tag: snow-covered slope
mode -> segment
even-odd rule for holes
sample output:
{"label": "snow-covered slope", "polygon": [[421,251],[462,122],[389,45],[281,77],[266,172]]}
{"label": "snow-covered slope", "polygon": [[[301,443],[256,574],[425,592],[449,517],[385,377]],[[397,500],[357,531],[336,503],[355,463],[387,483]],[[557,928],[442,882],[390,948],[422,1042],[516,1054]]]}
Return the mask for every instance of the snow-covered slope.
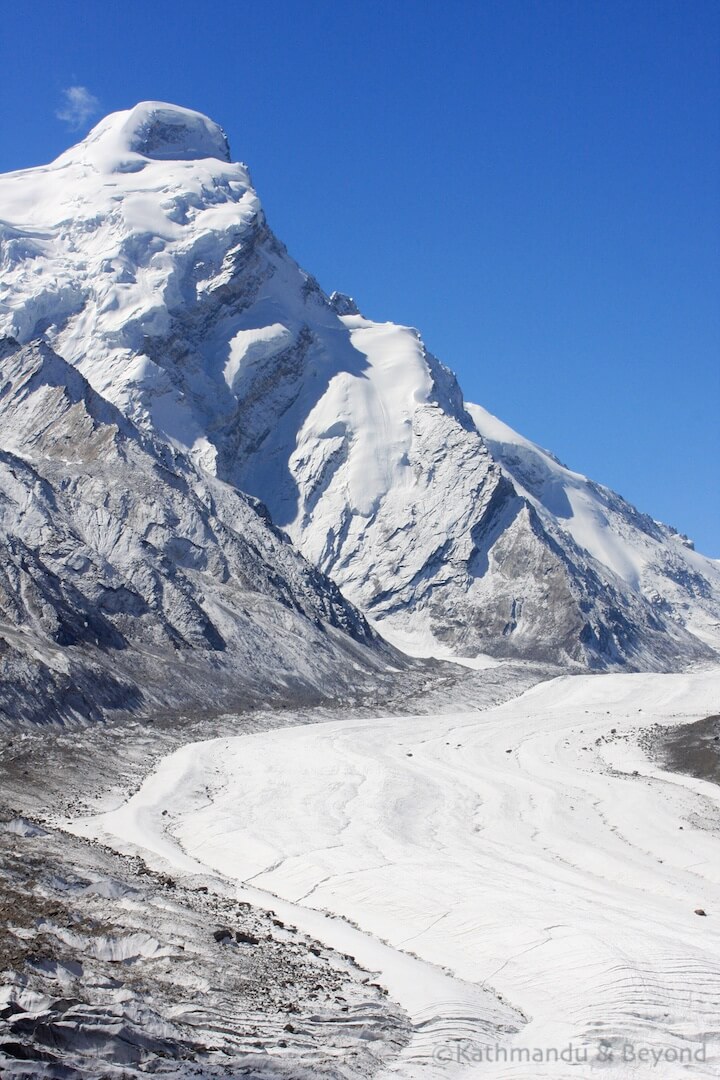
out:
{"label": "snow-covered slope", "polygon": [[[263,500],[304,553],[386,632],[469,657],[484,652],[600,667],[619,663],[641,668],[667,668],[712,655],[707,643],[720,641],[720,600],[717,569],[661,528],[647,551],[637,540],[644,519],[631,510],[607,515],[602,542],[585,543],[578,513],[574,529],[531,489],[483,437],[451,373],[427,353],[416,330],[365,320],[346,296],[327,297],[272,236],[244,165],[231,163],[223,131],[198,113],[159,103],[146,103],[107,118],[84,140],[50,165],[0,177],[0,330],[24,343],[42,337],[138,426],[192,456],[197,466]],[[637,562],[639,548],[647,571],[634,577],[622,569]]]}
{"label": "snow-covered slope", "polygon": [[90,388],[85,378],[43,343],[23,347],[5,339],[0,352],[0,715],[37,717],[94,716],[110,708],[139,709],[145,704],[215,704],[334,695],[371,672],[376,680],[393,657],[328,579],[311,567],[266,518],[264,508],[211,475],[201,472],[178,451],[142,436],[127,418]]}
{"label": "snow-covered slope", "polygon": [[628,586],[648,597],[657,610],[673,615],[698,637],[717,648],[719,635],[720,561],[709,559],[695,551],[692,541],[672,528],[640,512],[612,490],[568,469],[551,454],[517,433],[480,406],[469,404],[467,408],[492,455],[515,486],[533,505],[547,529],[562,544],[567,536]]}

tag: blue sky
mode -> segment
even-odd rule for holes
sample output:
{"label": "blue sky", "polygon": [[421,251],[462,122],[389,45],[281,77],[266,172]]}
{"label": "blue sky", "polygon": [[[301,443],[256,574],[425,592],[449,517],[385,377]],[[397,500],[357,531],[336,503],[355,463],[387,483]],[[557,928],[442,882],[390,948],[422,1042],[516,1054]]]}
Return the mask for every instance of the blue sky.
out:
{"label": "blue sky", "polygon": [[[690,534],[702,551],[720,557],[720,4],[698,0],[524,0],[377,2],[176,2],[25,1],[2,10],[3,76],[0,85],[0,171],[38,164],[55,156],[104,113],[147,99],[168,100],[204,111],[226,127],[234,156],[248,162],[271,224],[296,258],[327,288],[351,292],[368,316],[417,325],[431,349],[459,374],[467,399],[478,401],[576,469],[612,486],[644,510]],[[86,90],[67,102],[71,86]]]}

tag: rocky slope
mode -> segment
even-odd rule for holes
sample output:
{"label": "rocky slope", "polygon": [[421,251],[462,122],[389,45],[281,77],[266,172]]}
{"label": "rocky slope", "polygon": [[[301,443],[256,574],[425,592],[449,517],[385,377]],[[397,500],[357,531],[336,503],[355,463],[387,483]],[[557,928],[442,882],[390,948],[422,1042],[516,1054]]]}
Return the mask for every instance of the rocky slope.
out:
{"label": "rocky slope", "polygon": [[290,257],[269,229],[245,166],[232,163],[222,129],[197,113],[156,102],[102,120],[86,139],[48,166],[0,177],[0,330],[24,343],[43,338],[141,430],[184,454],[200,470],[261,499],[304,554],[389,634],[419,650],[529,658],[584,667],[671,668],[717,656],[720,639],[720,575],[717,564],[690,551],[678,536],[633,510],[618,497],[568,472],[555,474],[543,452],[484,430],[483,412],[465,404],[453,375],[427,352],[416,330],[364,319],[348,297],[328,296]]}
{"label": "rocky slope", "polygon": [[130,709],[188,704],[214,704],[313,698],[337,693],[370,675],[379,678],[395,658],[329,580],[310,566],[268,520],[265,508],[207,473],[201,472],[179,451],[141,435],[125,416],[91,389],[85,378],[42,342],[23,347],[7,338],[0,347],[0,703],[4,717],[60,718],[73,714],[90,718],[113,708]]}
{"label": "rocky slope", "polygon": [[243,1077],[300,1080],[323,1076],[327,1080],[364,1080],[394,1058],[408,1037],[408,1022],[402,1011],[355,962],[286,926],[271,910],[254,909],[218,892],[215,880],[178,882],[166,875],[153,874],[140,858],[122,857],[17,817],[0,823],[0,914],[7,928],[0,944],[0,1074],[20,1080],[129,1080],[149,1074],[181,1080],[226,1080]]}

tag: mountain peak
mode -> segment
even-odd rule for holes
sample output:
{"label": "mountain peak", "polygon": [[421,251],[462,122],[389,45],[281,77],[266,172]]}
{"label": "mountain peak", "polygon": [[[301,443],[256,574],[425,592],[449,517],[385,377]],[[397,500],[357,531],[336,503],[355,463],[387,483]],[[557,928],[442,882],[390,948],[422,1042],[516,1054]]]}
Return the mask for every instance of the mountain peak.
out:
{"label": "mountain peak", "polygon": [[131,109],[111,113],[96,125],[82,142],[68,152],[68,156],[75,158],[79,156],[122,158],[130,154],[137,154],[147,159],[165,161],[173,160],[184,161],[213,158],[229,163],[230,155],[227,137],[219,125],[201,113],[179,106],[162,102],[149,101],[139,103]]}
{"label": "mountain peak", "polygon": [[338,315],[343,316],[352,316],[359,315],[360,311],[354,298],[344,293],[335,290],[329,297],[330,303]]}

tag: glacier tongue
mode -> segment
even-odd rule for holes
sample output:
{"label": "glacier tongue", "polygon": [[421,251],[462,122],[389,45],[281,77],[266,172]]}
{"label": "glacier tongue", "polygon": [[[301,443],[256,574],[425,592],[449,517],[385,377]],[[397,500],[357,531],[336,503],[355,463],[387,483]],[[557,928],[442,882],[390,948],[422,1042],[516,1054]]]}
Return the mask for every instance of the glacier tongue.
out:
{"label": "glacier tongue", "polygon": [[230,161],[224,132],[212,121],[188,110],[151,101],[103,120],[84,141],[48,166],[0,176],[0,330],[25,344],[41,337],[140,429],[192,458],[196,468],[261,499],[303,552],[382,628],[428,651],[538,659],[583,667],[673,668],[715,656],[720,643],[720,575],[717,564],[691,551],[679,535],[641,515],[616,495],[569,471],[476,406],[466,406],[453,375],[428,353],[415,329],[364,319],[351,297],[326,294],[291,258],[269,229],[246,167]]}

